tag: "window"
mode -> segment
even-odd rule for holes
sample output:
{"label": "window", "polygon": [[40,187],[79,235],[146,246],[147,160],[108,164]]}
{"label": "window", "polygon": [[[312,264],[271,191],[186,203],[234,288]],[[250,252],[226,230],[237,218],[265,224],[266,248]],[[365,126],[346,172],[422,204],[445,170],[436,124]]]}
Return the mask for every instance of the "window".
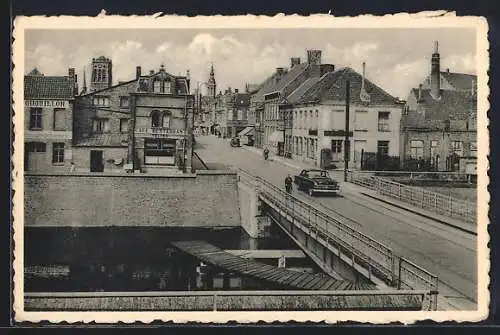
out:
{"label": "window", "polygon": [[42,128],[42,108],[30,108],[30,130],[41,130]]}
{"label": "window", "polygon": [[27,151],[31,153],[42,152],[46,152],[46,143],[40,142],[28,142],[27,145]]}
{"label": "window", "polygon": [[470,156],[473,157],[477,157],[477,142],[474,141],[470,143]]}
{"label": "window", "polygon": [[129,106],[129,97],[127,96],[124,96],[120,97],[120,107],[123,108],[128,108]]}
{"label": "window", "polygon": [[377,144],[377,153],[381,156],[388,156],[389,152],[389,141],[378,141]]}
{"label": "window", "polygon": [[388,132],[390,131],[389,124],[389,120],[390,112],[379,112],[378,115],[378,131],[381,132]]}
{"label": "window", "polygon": [[458,157],[462,157],[463,155],[463,142],[459,141],[454,141],[453,144],[453,154],[457,155]]}
{"label": "window", "polygon": [[157,80],[155,80],[153,84],[153,89],[155,93],[160,93],[161,91],[161,81]]}
{"label": "window", "polygon": [[101,133],[105,133],[109,132],[109,120],[105,118],[98,118],[93,120],[93,132],[97,134]]}
{"label": "window", "polygon": [[93,99],[93,104],[96,106],[109,106],[109,97],[99,96],[95,96]]}
{"label": "window", "polygon": [[162,123],[161,119],[161,115],[159,111],[153,111],[151,114],[151,126],[152,128],[156,128],[161,127]]}
{"label": "window", "polygon": [[55,164],[59,164],[64,163],[64,154],[65,144],[63,143],[53,143],[52,159],[52,163]]}
{"label": "window", "polygon": [[430,143],[430,153],[431,159],[437,155],[438,151],[438,141],[436,140],[431,140]]}
{"label": "window", "polygon": [[364,110],[357,110],[356,112],[355,110],[354,125],[354,130],[357,131],[367,131],[369,122],[368,121],[368,115],[369,117],[368,111]]}
{"label": "window", "polygon": [[341,153],[342,151],[342,140],[332,140],[332,152],[335,153]]}
{"label": "window", "polygon": [[410,157],[413,159],[422,159],[424,155],[423,154],[423,147],[424,145],[422,140],[411,140],[410,143]]}
{"label": "window", "polygon": [[334,161],[338,161],[342,160],[343,156],[342,157],[343,148],[342,150],[343,142],[342,140],[332,140],[332,160]]}
{"label": "window", "polygon": [[66,122],[65,117],[66,109],[56,108],[54,110],[54,120],[53,129],[56,131],[62,131],[66,129]]}
{"label": "window", "polygon": [[170,94],[171,92],[171,82],[167,80],[167,81],[164,82],[164,92]]}
{"label": "window", "polygon": [[164,112],[162,119],[162,126],[165,128],[170,128],[171,122],[171,116],[170,112]]}
{"label": "window", "polygon": [[125,118],[121,118],[123,119],[120,119],[120,132],[123,133],[127,133],[128,131],[128,124],[129,120]]}

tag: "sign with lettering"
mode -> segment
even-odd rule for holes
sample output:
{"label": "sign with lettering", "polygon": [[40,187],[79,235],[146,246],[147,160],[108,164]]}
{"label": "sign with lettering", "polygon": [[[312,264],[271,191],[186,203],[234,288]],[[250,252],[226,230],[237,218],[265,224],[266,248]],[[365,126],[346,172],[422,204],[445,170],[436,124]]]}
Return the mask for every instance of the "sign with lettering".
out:
{"label": "sign with lettering", "polygon": [[169,137],[182,136],[186,135],[186,131],[184,129],[166,128],[138,128],[136,131],[136,135],[139,136],[145,136],[159,138],[165,138]]}
{"label": "sign with lettering", "polygon": [[51,108],[67,108],[69,104],[67,100],[25,100],[25,106],[28,107]]}

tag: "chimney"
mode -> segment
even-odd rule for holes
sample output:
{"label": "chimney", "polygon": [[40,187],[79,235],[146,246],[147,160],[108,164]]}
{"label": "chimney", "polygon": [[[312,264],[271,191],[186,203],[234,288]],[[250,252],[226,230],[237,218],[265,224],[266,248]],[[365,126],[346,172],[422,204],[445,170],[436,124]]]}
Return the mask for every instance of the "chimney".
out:
{"label": "chimney", "polygon": [[73,94],[77,95],[78,94],[77,85],[77,80],[75,72],[75,68],[69,68],[68,71],[68,78],[70,82],[70,84],[72,88]]}
{"label": "chimney", "polygon": [[335,68],[333,64],[321,64],[320,67],[321,76],[322,76],[329,72],[334,72]]}
{"label": "chimney", "polygon": [[291,68],[293,68],[295,66],[300,64],[300,57],[292,57],[291,60]]}
{"label": "chimney", "polygon": [[234,93],[238,93],[239,91],[239,89],[235,89],[234,92]]}
{"label": "chimney", "polygon": [[419,84],[418,93],[418,101],[421,101],[422,99],[422,84]]}
{"label": "chimney", "polygon": [[446,70],[447,74],[448,73],[450,72],[448,67]]}
{"label": "chimney", "polygon": [[308,63],[311,65],[320,65],[321,63],[321,55],[322,51],[320,50],[309,50],[307,51],[308,59]]}
{"label": "chimney", "polygon": [[277,69],[276,67],[276,72],[280,77],[282,76],[284,72],[284,68],[282,67],[278,67]]}
{"label": "chimney", "polygon": [[154,74],[154,70],[150,70],[149,75],[153,75]]}
{"label": "chimney", "polygon": [[438,41],[435,41],[434,49],[434,53],[432,54],[431,65],[431,94],[435,100],[440,98],[440,55],[438,49]]}
{"label": "chimney", "polygon": [[136,66],[136,79],[139,79],[141,76],[141,66]]}
{"label": "chimney", "polygon": [[310,77],[320,77],[321,75],[321,50],[309,50],[307,51],[308,59],[308,63],[310,67],[309,73]]}

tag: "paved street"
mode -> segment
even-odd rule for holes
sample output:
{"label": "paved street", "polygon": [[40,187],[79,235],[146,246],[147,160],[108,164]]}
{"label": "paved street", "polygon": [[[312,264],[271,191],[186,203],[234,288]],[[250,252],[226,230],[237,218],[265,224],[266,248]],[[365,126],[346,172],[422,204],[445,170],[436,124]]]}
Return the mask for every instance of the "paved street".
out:
{"label": "paved street", "polygon": [[[329,208],[339,221],[344,222],[393,249],[397,255],[403,256],[438,276],[440,280],[440,292],[452,305],[461,309],[476,309],[476,305],[469,300],[477,301],[476,237],[434,221],[378,201],[359,194],[359,188],[349,183],[341,183],[341,197],[310,197],[304,193],[294,190],[294,195],[305,201],[319,203]],[[211,136],[199,136],[197,140],[197,153],[212,169],[230,167],[242,168],[275,184],[282,187],[287,173],[294,175],[300,171],[273,161],[264,161],[262,157],[244,148],[231,148],[228,141]],[[344,174],[340,171],[331,171],[330,175],[341,182]]]}

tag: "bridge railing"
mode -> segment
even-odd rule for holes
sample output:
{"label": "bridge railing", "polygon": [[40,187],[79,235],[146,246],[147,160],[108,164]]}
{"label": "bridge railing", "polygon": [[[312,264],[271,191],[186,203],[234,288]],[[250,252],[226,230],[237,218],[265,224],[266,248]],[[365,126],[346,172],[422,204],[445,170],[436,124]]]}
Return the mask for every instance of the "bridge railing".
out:
{"label": "bridge railing", "polygon": [[295,220],[297,220],[307,228],[316,232],[320,231],[327,237],[328,241],[344,251],[347,251],[359,261],[360,261],[371,271],[377,272],[383,276],[385,281],[394,282],[394,271],[396,259],[391,249],[347,225],[346,225],[327,214],[286,192],[261,178],[257,177],[257,188],[261,195],[269,199],[283,211],[288,213]]}
{"label": "bridge railing", "polygon": [[325,211],[307,203],[286,192],[278,187],[259,177],[255,177],[246,171],[240,170],[241,181],[246,181],[256,187],[260,195],[268,199],[284,212],[291,216],[292,220],[297,221],[317,235],[318,231],[324,234],[330,243],[355,257],[365,265],[382,275],[387,282],[398,285],[398,289],[429,290],[434,294],[430,296],[433,305],[437,305],[438,277],[403,257],[399,257],[388,247],[368,236],[341,222]]}
{"label": "bridge railing", "polygon": [[419,187],[410,186],[399,183],[383,178],[351,171],[348,175],[350,182],[367,188],[385,196],[391,197],[414,206],[432,211],[436,213],[464,220],[465,222],[477,223],[477,206],[475,203],[455,198],[454,197],[426,190]]}

